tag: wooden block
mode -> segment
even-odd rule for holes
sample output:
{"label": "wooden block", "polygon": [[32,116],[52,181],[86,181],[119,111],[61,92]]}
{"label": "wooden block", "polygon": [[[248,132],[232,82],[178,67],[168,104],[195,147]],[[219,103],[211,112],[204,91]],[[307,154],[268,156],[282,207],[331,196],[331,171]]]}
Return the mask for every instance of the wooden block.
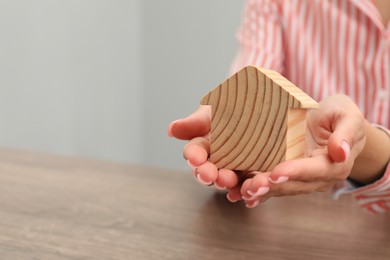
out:
{"label": "wooden block", "polygon": [[212,105],[210,161],[220,168],[245,171],[269,171],[282,161],[304,157],[305,140],[306,110],[318,108],[318,103],[289,81],[278,73],[270,70],[248,66],[239,71],[207,94],[201,101],[201,105]]}

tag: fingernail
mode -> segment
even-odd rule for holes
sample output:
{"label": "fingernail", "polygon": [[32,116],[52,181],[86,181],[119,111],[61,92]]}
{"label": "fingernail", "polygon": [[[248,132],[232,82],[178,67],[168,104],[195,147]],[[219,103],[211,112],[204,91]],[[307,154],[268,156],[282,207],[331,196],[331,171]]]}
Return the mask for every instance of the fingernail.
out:
{"label": "fingernail", "polygon": [[168,128],[168,135],[169,137],[173,137],[172,129],[174,124],[175,124],[181,119],[177,119],[179,120],[176,120],[170,123],[170,124]]}
{"label": "fingernail", "polygon": [[249,201],[254,199],[257,197],[244,195],[242,197],[243,200]]}
{"label": "fingernail", "polygon": [[207,186],[211,185],[213,182],[211,181],[207,181],[203,180],[200,174],[196,174],[198,175],[196,176],[198,181],[202,184],[206,185]]}
{"label": "fingernail", "polygon": [[270,189],[270,187],[261,187],[255,192],[253,192],[249,190],[248,193],[249,194],[253,196],[254,197],[262,196],[263,195],[267,193]]}
{"label": "fingernail", "polygon": [[271,182],[275,184],[280,184],[288,181],[289,179],[289,177],[287,176],[280,176],[275,180],[274,180],[270,177],[267,179]]}
{"label": "fingernail", "polygon": [[237,202],[238,201],[240,200],[238,199],[232,199],[229,193],[228,194],[227,192],[226,197],[228,200],[229,201],[233,203]]}
{"label": "fingernail", "polygon": [[246,207],[248,208],[252,208],[256,207],[259,203],[261,201],[257,200],[252,203],[248,203],[250,204],[246,203]]}
{"label": "fingernail", "polygon": [[190,168],[195,169],[198,167],[192,163],[191,163],[189,159],[187,159],[187,163]]}
{"label": "fingernail", "polygon": [[345,156],[345,161],[349,158],[350,152],[350,147],[348,143],[344,140],[341,143],[341,148],[343,149]]}
{"label": "fingernail", "polygon": [[214,185],[217,189],[221,190],[225,190],[227,187],[226,186],[222,186],[218,185],[215,181]]}

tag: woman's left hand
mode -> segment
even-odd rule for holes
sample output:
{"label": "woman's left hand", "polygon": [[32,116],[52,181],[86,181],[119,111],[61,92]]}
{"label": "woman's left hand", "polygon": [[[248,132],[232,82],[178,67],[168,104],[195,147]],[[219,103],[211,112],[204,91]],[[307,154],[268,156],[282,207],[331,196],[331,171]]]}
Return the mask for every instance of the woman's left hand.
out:
{"label": "woman's left hand", "polygon": [[354,102],[347,96],[338,95],[329,97],[320,102],[320,109],[308,111],[307,120],[306,142],[307,148],[306,158],[296,160],[286,161],[275,167],[271,172],[255,173],[254,177],[246,179],[241,187],[241,194],[247,206],[251,208],[271,197],[275,197],[310,193],[318,191],[325,191],[329,189],[336,183],[346,179],[349,175],[354,164],[354,160],[361,152],[365,146],[366,138],[366,130],[368,123]]}

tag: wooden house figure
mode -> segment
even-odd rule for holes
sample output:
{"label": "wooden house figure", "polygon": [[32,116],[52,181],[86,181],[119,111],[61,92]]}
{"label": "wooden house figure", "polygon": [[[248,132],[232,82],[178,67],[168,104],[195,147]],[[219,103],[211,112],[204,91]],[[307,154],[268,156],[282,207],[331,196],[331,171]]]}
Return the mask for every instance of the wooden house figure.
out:
{"label": "wooden house figure", "polygon": [[306,109],[318,109],[318,103],[285,78],[276,72],[252,66],[248,66],[239,71],[214,89],[201,100],[201,105],[211,105],[212,113],[210,159],[218,168],[246,171],[269,171],[282,161],[304,157],[305,149]]}

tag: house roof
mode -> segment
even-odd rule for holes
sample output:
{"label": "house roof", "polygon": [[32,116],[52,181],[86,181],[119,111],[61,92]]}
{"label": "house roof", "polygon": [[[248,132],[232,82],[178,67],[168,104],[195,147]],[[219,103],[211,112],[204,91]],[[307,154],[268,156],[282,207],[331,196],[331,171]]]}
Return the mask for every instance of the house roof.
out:
{"label": "house roof", "polygon": [[287,92],[295,99],[291,107],[296,108],[300,108],[307,109],[311,108],[316,109],[319,107],[318,103],[303,91],[287,79],[277,72],[258,67],[259,68],[257,68],[253,66],[248,66],[256,69],[272,80],[276,85],[280,87]]}
{"label": "house roof", "polygon": [[[283,90],[289,94],[288,103],[288,107],[294,108],[311,109],[309,108],[317,109],[319,106],[317,102],[295,85],[280,74],[274,71],[258,67],[252,66],[247,66],[242,69],[213,90],[201,100],[201,104],[204,105],[210,104],[210,94],[214,92],[220,91],[220,88],[229,86],[229,80],[237,81],[237,88],[243,88],[242,84],[246,84],[246,88],[252,89],[255,88],[264,87],[266,83],[266,79],[271,80],[273,87],[279,87]],[[257,80],[257,79],[264,77],[264,80]],[[251,78],[257,78],[255,80],[251,80]],[[239,80],[245,77],[245,80]]]}

